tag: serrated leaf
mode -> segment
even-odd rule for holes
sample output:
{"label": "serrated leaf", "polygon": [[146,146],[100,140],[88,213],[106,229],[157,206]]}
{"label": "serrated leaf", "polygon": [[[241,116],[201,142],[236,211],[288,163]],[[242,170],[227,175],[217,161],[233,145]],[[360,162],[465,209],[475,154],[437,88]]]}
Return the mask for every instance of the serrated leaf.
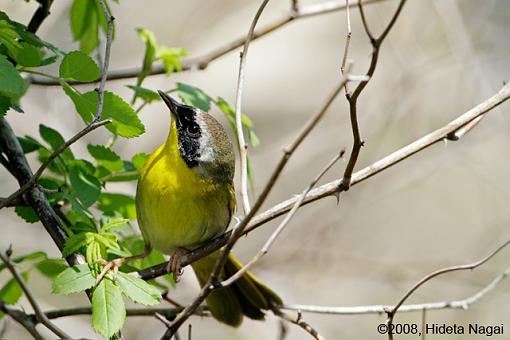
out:
{"label": "serrated leaf", "polygon": [[117,171],[123,169],[123,162],[120,157],[120,156],[116,154],[113,150],[102,145],[94,145],[88,144],[87,148],[91,156],[107,169],[111,171]]}
{"label": "serrated leaf", "polygon": [[136,96],[144,100],[145,102],[149,103],[153,101],[157,101],[161,100],[161,98],[158,93],[152,90],[142,87],[134,85],[127,85],[127,87],[131,89],[135,92]]}
{"label": "serrated leaf", "polygon": [[[53,151],[57,149],[66,142],[65,141],[61,134],[56,130],[40,123],[39,128],[39,132],[43,140],[48,143]],[[74,156],[69,148],[65,149],[60,155],[62,157],[66,160],[74,159]]]}
{"label": "serrated leaf", "polygon": [[54,281],[52,287],[52,292],[56,294],[69,294],[83,291],[90,288],[94,286],[95,282],[95,279],[88,265],[86,264],[83,264],[71,267],[66,269],[57,276]]}
{"label": "serrated leaf", "polygon": [[90,241],[91,236],[89,235],[94,235],[91,233],[81,233],[70,236],[67,240],[66,239],[62,253],[63,257],[66,257],[76,252],[87,245]]}
{"label": "serrated leaf", "polygon": [[89,218],[94,218],[94,216],[89,212],[87,208],[86,208],[73,196],[69,194],[64,194],[64,197],[71,203],[72,211],[76,213],[79,216]]}
{"label": "serrated leaf", "polygon": [[137,153],[139,154],[135,154],[132,158],[131,161],[137,170],[141,170],[143,167],[149,155],[145,153]]}
{"label": "serrated leaf", "polygon": [[118,218],[112,218],[107,221],[101,228],[101,230],[107,232],[105,231],[116,230],[122,230],[126,228],[129,221],[128,219],[122,218],[116,217]]}
{"label": "serrated leaf", "polygon": [[65,93],[72,101],[75,106],[76,110],[79,114],[85,123],[88,124],[92,121],[97,107],[94,106],[94,104],[86,100],[81,93],[63,81],[62,80],[61,85]]}
{"label": "serrated leaf", "polygon": [[46,259],[36,264],[36,269],[42,274],[47,277],[51,279],[53,279],[61,273],[68,268],[68,266],[65,262],[65,261],[58,259]]}
{"label": "serrated leaf", "polygon": [[158,289],[141,279],[129,274],[121,272],[118,272],[116,281],[121,289],[125,296],[129,298],[135,302],[148,306],[154,305],[159,303],[161,298],[161,294]]}
{"label": "serrated leaf", "polygon": [[105,232],[103,232],[99,234],[95,234],[95,240],[102,245],[106,249],[120,249],[120,247],[117,242],[117,236],[111,233]]}
{"label": "serrated leaf", "polygon": [[93,176],[83,171],[82,167],[76,166],[71,166],[69,169],[69,178],[72,186],[78,198],[85,208],[88,208],[98,200],[101,190],[101,184],[98,179]]}
{"label": "serrated leaf", "polygon": [[84,82],[90,82],[98,79],[100,75],[100,70],[98,66],[94,61],[94,60],[84,53],[79,51],[74,51],[67,54],[63,59],[60,65],[59,71],[60,77],[71,80],[75,81]]}
{"label": "serrated leaf", "polygon": [[120,288],[107,278],[104,278],[94,290],[92,298],[92,325],[95,331],[107,338],[111,337],[121,329],[124,323],[126,314],[125,307]]}
{"label": "serrated leaf", "polygon": [[39,221],[39,218],[33,208],[29,206],[16,206],[15,210],[16,214],[28,223],[34,223]]}
{"label": "serrated leaf", "polygon": [[177,90],[178,94],[183,102],[187,105],[195,107],[207,112],[210,110],[212,98],[208,96],[205,92],[198,88],[187,84],[181,83],[177,83]]}
{"label": "serrated leaf", "polygon": [[24,94],[26,87],[25,81],[23,79],[16,68],[8,61],[5,55],[0,55],[0,94],[4,94],[6,96],[19,98]]}
{"label": "serrated leaf", "polygon": [[134,197],[126,195],[117,193],[101,193],[99,200],[98,209],[106,213],[111,213],[118,212],[125,218],[132,220],[136,219],[136,209]]}
{"label": "serrated leaf", "polygon": [[[145,132],[145,128],[133,108],[119,96],[109,91],[104,91],[104,101],[102,119],[112,118],[112,123],[105,126],[112,132],[126,138],[137,137]],[[89,107],[94,107],[93,111],[97,105],[98,95],[96,91],[89,91],[81,96],[89,103]]]}

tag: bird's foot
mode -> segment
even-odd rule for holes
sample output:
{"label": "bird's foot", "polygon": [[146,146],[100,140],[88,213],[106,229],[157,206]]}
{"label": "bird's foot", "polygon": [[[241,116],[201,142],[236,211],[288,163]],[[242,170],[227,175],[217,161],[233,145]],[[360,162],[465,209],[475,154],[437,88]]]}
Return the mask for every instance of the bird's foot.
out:
{"label": "bird's foot", "polygon": [[184,248],[179,247],[175,250],[174,254],[171,257],[170,261],[168,262],[167,271],[172,273],[175,281],[178,282],[180,277],[182,274],[181,260],[182,256],[183,256],[189,252],[189,251]]}
{"label": "bird's foot", "polygon": [[112,269],[113,269],[115,273],[121,265],[125,262],[126,262],[126,258],[118,258],[111,261],[107,261],[103,259],[98,259],[96,262],[104,266],[102,271],[101,272],[96,278],[96,284],[97,286],[100,282],[108,272],[108,271]]}

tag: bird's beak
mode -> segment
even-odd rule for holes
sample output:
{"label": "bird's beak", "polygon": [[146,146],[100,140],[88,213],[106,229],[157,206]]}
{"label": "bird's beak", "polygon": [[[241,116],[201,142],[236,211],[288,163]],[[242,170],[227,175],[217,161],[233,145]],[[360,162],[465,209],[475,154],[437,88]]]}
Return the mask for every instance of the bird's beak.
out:
{"label": "bird's beak", "polygon": [[160,90],[158,90],[158,92],[162,99],[168,107],[173,115],[178,118],[178,114],[179,108],[183,105],[179,103],[174,99],[164,92]]}

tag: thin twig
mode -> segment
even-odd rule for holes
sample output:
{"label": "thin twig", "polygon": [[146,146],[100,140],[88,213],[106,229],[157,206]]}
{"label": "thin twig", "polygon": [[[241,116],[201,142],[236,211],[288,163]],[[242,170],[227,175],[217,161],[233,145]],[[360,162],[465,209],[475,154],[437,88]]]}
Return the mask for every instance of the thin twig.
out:
{"label": "thin twig", "polygon": [[41,165],[38,169],[21,187],[8,197],[0,203],[0,209],[1,209],[9,205],[19,197],[22,195],[35,184],[37,180],[43,173],[50,163],[73,144],[87,134],[96,129],[111,122],[111,119],[107,119],[102,121],[95,121],[88,125],[56,149]]}
{"label": "thin twig", "polygon": [[[344,52],[342,60],[341,69],[341,74],[346,77],[345,72],[345,71],[348,55],[350,43],[352,35],[350,16],[350,11],[349,0],[345,0],[346,4],[346,12],[347,32],[344,51]],[[346,83],[345,86],[345,90],[346,96],[349,92],[348,87],[348,83]]]}
{"label": "thin twig", "polygon": [[[379,173],[395,165],[413,155],[444,139],[448,135],[456,131],[481,115],[485,114],[510,98],[510,85],[506,85],[491,97],[485,100],[475,107],[468,111],[436,130],[403,147],[353,174],[351,181],[351,186],[358,184]],[[266,223],[282,215],[291,209],[299,198],[297,197],[292,197],[253,217],[243,233],[246,234]],[[219,249],[227,243],[231,236],[231,230],[212,240],[205,245],[183,256],[181,260],[181,265],[185,266]],[[338,179],[311,190],[306,196],[303,205],[308,204],[317,200],[334,195],[342,191],[342,179]],[[139,276],[146,280],[168,274],[166,262],[146,269],[138,271]]]}
{"label": "thin twig", "polygon": [[44,339],[35,327],[35,323],[31,320],[29,316],[22,311],[12,308],[7,304],[4,301],[0,300],[0,311],[8,315],[30,333],[34,339],[38,340],[42,340]]}
{"label": "thin twig", "polygon": [[112,41],[113,29],[113,25],[114,17],[110,15],[109,11],[104,2],[104,0],[98,0],[100,5],[102,9],[107,22],[107,28],[106,41],[105,52],[101,72],[101,78],[98,89],[98,99],[97,108],[94,121],[99,121],[101,118],[103,110],[104,90],[108,74],[111,47]]}
{"label": "thin twig", "polygon": [[[459,300],[432,302],[417,304],[409,304],[401,305],[398,310],[399,313],[408,312],[419,312],[424,310],[461,309],[466,310],[472,305],[478,302],[486,296],[490,292],[496,288],[503,281],[510,276],[510,268],[507,268],[504,272],[498,275],[488,284],[471,296]],[[286,305],[280,308],[286,310],[300,311],[310,313],[336,315],[352,315],[375,314],[382,314],[395,308],[395,306],[389,305],[347,306],[349,307],[339,306],[296,305]]]}
{"label": "thin twig", "polygon": [[[281,28],[293,21],[300,19],[326,14],[345,9],[345,0],[330,0],[315,5],[303,6],[295,13],[291,11],[283,16],[261,27],[254,32],[252,40],[255,40]],[[184,59],[182,62],[182,69],[174,72],[180,72],[198,69],[206,69],[210,63],[244,45],[246,37],[245,35],[227,43],[199,57]],[[107,77],[107,80],[114,80],[130,78],[134,78],[138,76],[140,72],[140,68],[133,68],[131,69],[119,70],[110,72]],[[29,78],[32,84],[44,86],[51,86],[60,85],[59,81],[38,77]],[[162,65],[157,65],[152,68],[150,75],[165,74],[166,71]],[[389,0],[366,0],[364,4],[373,4]],[[358,5],[358,1],[350,1],[350,8]],[[80,85],[85,83],[71,83],[70,84]]]}
{"label": "thin twig", "polygon": [[[396,314],[399,309],[408,298],[419,288],[424,284],[433,278],[444,274],[456,271],[471,270],[476,268],[484,264],[492,258],[498,253],[510,244],[510,240],[508,240],[500,246],[495,250],[490,253],[485,257],[475,262],[463,265],[459,265],[447,267],[436,271],[426,276],[416,283],[412,288],[408,290],[395,306],[391,310],[387,310],[388,317],[387,324],[391,325]],[[391,339],[392,337],[392,332],[387,332]]]}
{"label": "thin twig", "polygon": [[[352,94],[346,92],[346,96],[349,104],[351,128],[353,136],[353,144],[347,165],[344,171],[342,184],[343,190],[347,190],[350,188],[352,175],[359,156],[359,154],[364,142],[361,138],[358,119],[357,104],[357,100],[369,81],[369,80],[364,82],[360,82],[353,92]],[[398,7],[390,21],[383,32],[378,38],[374,38],[368,26],[363,10],[363,1],[361,0],[358,3],[363,23],[363,25],[372,45],[372,55],[369,67],[366,73],[367,77],[372,78],[376,68],[381,45],[391,29],[392,29],[406,1],[407,0],[401,0]]]}
{"label": "thin twig", "polygon": [[16,269],[13,264],[10,260],[8,253],[4,254],[5,253],[0,252],[0,258],[5,265],[11,273],[23,291],[34,311],[38,321],[45,325],[49,329],[58,336],[63,339],[73,339],[63,331],[57,326],[52,323],[46,316],[39,306],[36,300],[27,286],[22,277]]}
{"label": "thin twig", "polygon": [[301,312],[299,311],[298,310],[297,317],[294,317],[284,312],[277,308],[274,308],[273,311],[276,315],[282,319],[294,324],[298,325],[311,335],[314,339],[319,340],[324,340],[325,338],[320,335],[317,330],[314,329],[309,323],[305,322],[302,318]]}
{"label": "thin twig", "polygon": [[244,212],[245,215],[249,213],[250,209],[250,201],[248,189],[248,173],[247,156],[248,146],[245,139],[243,130],[241,106],[242,106],[242,94],[244,83],[244,76],[249,46],[252,39],[255,28],[258,21],[269,0],[263,0],[256,13],[254,18],[251,23],[248,33],[246,37],[243,49],[240,55],[240,61],[236,94],[235,119],[240,157],[241,174],[241,195]]}
{"label": "thin twig", "polygon": [[313,180],[302,193],[299,198],[284,219],[279,225],[266,242],[258,253],[239,270],[233,275],[227,279],[221,282],[221,286],[229,286],[244,275],[249,269],[267,253],[272,245],[296,213],[304,200],[307,194],[325,174],[344,154],[346,150],[341,150],[321,171]]}

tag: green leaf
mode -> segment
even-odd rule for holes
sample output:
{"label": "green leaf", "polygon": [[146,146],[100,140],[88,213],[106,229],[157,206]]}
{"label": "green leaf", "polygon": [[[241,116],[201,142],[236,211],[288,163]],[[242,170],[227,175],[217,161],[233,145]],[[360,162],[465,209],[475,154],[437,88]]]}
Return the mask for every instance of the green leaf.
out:
{"label": "green leaf", "polygon": [[76,110],[79,114],[85,123],[88,124],[92,121],[96,111],[97,107],[97,101],[95,107],[93,103],[86,100],[81,93],[63,81],[62,80],[61,85],[66,95],[71,99],[75,106]]}
{"label": "green leaf", "polygon": [[29,206],[17,206],[15,209],[16,214],[23,219],[28,223],[34,223],[39,221],[39,218],[33,208]]}
{"label": "green leaf", "polygon": [[253,130],[250,130],[249,133],[249,137],[250,143],[253,147],[257,147],[260,143],[260,141],[258,137]]}
{"label": "green leaf", "polygon": [[[112,123],[105,126],[112,132],[126,138],[137,137],[145,132],[145,128],[133,108],[120,97],[112,92],[106,91],[104,93],[104,101],[102,118],[112,118]],[[90,107],[94,107],[94,111],[97,105],[98,95],[97,91],[90,91],[83,94],[82,98],[88,102]],[[95,112],[90,110],[89,114]]]}
{"label": "green leaf", "polygon": [[206,94],[200,89],[196,87],[182,83],[177,83],[177,90],[180,97],[183,102],[187,105],[193,106],[207,112],[210,110],[212,98]]}
{"label": "green leaf", "polygon": [[69,169],[69,178],[72,186],[77,196],[86,209],[98,200],[101,190],[101,184],[98,179],[91,175],[85,172],[83,168],[76,165],[72,165]]}
{"label": "green leaf", "polygon": [[29,136],[24,136],[26,137],[17,137],[18,141],[19,141],[24,153],[27,154],[37,150],[40,148],[40,143],[36,140],[33,138]]}
{"label": "green leaf", "polygon": [[23,79],[16,68],[8,61],[5,55],[0,55],[0,94],[4,94],[5,96],[17,98],[21,97],[24,94],[26,87],[25,81]]}
{"label": "green leaf", "polygon": [[156,53],[156,59],[161,60],[168,76],[174,71],[181,71],[182,69],[180,61],[182,57],[187,55],[187,51],[182,48],[171,48],[164,46],[158,46]]}
{"label": "green leaf", "polygon": [[148,306],[154,305],[159,303],[161,298],[161,294],[158,289],[141,279],[129,274],[121,272],[118,272],[117,279],[117,283],[122,290],[125,296],[129,298],[135,302]]}
{"label": "green leaf", "polygon": [[79,51],[73,51],[66,55],[62,61],[60,65],[59,73],[60,77],[71,80],[82,82],[90,82],[98,79],[100,75],[100,70],[98,66],[94,61],[94,60],[84,53]]}
{"label": "green leaf", "polygon": [[142,98],[145,102],[149,103],[153,101],[157,101],[161,100],[161,98],[158,93],[152,90],[142,87],[134,85],[127,85],[127,87],[131,89],[135,92],[136,96]]}
{"label": "green leaf", "polygon": [[15,58],[18,64],[24,66],[29,67],[33,67],[40,66],[44,53],[38,48],[32,45],[22,41],[19,45],[21,47],[17,50]]}
{"label": "green leaf", "polygon": [[72,211],[76,213],[79,216],[89,218],[94,218],[94,216],[89,212],[87,208],[86,208],[73,196],[68,194],[64,194],[64,197],[71,203]]}
{"label": "green leaf", "polygon": [[145,50],[143,62],[141,71],[139,73],[137,80],[137,85],[140,86],[147,75],[150,74],[152,68],[152,64],[154,60],[157,46],[156,40],[154,34],[150,31],[139,27],[136,31],[142,40],[145,44]]}
{"label": "green leaf", "polygon": [[105,222],[101,228],[102,231],[121,230],[125,229],[127,226],[128,221],[129,223],[129,219],[122,218],[118,217],[114,218],[108,218],[106,224]]}
{"label": "green leaf", "polygon": [[47,277],[51,279],[53,279],[59,275],[61,273],[68,268],[69,268],[65,261],[58,259],[46,259],[36,264],[36,266],[37,270],[42,274]]}
{"label": "green leaf", "polygon": [[111,171],[117,171],[122,169],[124,164],[119,155],[118,155],[112,150],[102,145],[94,145],[88,144],[87,148],[92,157],[93,157],[102,165],[106,168]]}
{"label": "green leaf", "polygon": [[3,96],[0,95],[0,118],[3,118],[9,109],[11,105],[10,100],[10,98]]}
{"label": "green leaf", "polygon": [[98,28],[99,24],[98,15],[102,15],[102,13],[98,13],[96,1],[88,0],[74,0],[72,5],[70,14],[71,28],[74,40],[80,42],[80,50],[87,54],[93,51],[97,47],[99,40],[98,34],[99,32]]}
{"label": "green leaf", "polygon": [[[0,299],[7,304],[16,304],[23,294],[23,291],[18,283],[15,278],[11,278],[0,290]],[[27,272],[22,272],[21,275],[25,282],[28,282],[29,277]],[[0,319],[2,318],[4,313],[0,311]]]}
{"label": "green leaf", "polygon": [[52,287],[52,292],[56,294],[69,294],[83,291],[90,288],[94,286],[95,282],[95,279],[87,263],[75,266],[66,269],[57,276],[54,281]]}
{"label": "green leaf", "polygon": [[135,201],[133,197],[127,195],[116,193],[101,193],[99,200],[98,209],[106,213],[112,213],[117,212],[121,214],[124,218],[132,220],[136,219],[136,210]]}
{"label": "green leaf", "polygon": [[92,325],[95,331],[107,338],[111,337],[121,329],[124,323],[126,314],[125,307],[120,288],[109,279],[104,278],[94,290],[92,298]]}
{"label": "green leaf", "polygon": [[66,257],[76,252],[87,245],[90,241],[94,234],[89,232],[84,232],[86,233],[81,233],[70,236],[65,242],[62,252],[63,257]]}
{"label": "green leaf", "polygon": [[[40,123],[39,128],[39,132],[43,140],[48,143],[53,151],[57,149],[66,142],[65,141],[61,134],[56,130],[52,128],[46,126]],[[62,157],[66,160],[74,159],[74,156],[69,148],[65,149],[60,155]]]}
{"label": "green leaf", "polygon": [[145,153],[137,153],[132,157],[131,161],[137,170],[141,170],[143,167],[149,155]]}

